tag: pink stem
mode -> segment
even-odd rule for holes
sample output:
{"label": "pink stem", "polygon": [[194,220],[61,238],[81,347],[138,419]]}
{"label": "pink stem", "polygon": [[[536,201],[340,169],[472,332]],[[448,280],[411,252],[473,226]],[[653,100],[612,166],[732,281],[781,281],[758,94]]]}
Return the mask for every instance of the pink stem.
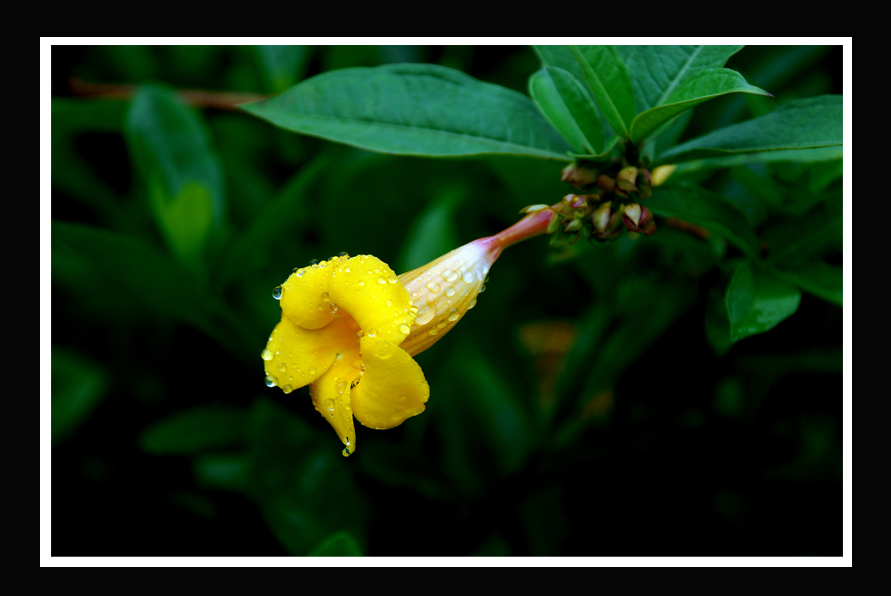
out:
{"label": "pink stem", "polygon": [[519,242],[545,233],[552,219],[556,214],[550,207],[529,214],[517,223],[496,235],[480,239],[478,242],[486,248],[492,262],[497,259],[503,249]]}

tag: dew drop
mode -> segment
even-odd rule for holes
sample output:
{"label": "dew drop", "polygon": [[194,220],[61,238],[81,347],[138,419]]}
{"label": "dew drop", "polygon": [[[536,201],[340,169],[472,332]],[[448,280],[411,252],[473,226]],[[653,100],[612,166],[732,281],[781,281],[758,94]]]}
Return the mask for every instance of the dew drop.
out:
{"label": "dew drop", "polygon": [[448,317],[448,321],[452,322],[457,321],[460,315],[458,313],[456,308],[450,308],[450,313]]}
{"label": "dew drop", "polygon": [[392,302],[391,300],[387,300],[386,303],[387,306],[392,306]]}
{"label": "dew drop", "polygon": [[335,390],[338,395],[343,393],[345,391],[346,387],[346,381],[345,379],[341,379],[335,383]]}
{"label": "dew drop", "polygon": [[301,269],[296,272],[296,276],[299,277],[300,277],[304,276],[305,272],[305,269]]}
{"label": "dew drop", "polygon": [[346,447],[342,450],[342,454],[344,457],[348,457],[351,453],[348,447]]}
{"label": "dew drop", "polygon": [[271,387],[276,386],[277,382],[277,378],[275,376],[271,375],[266,375],[265,379],[265,383],[267,387]]}
{"label": "dew drop", "polygon": [[426,286],[432,293],[436,293],[440,291],[440,286],[435,282],[432,281],[428,283],[427,282]]}
{"label": "dew drop", "polygon": [[422,312],[419,312],[415,320],[415,325],[424,325],[429,322],[433,319],[435,315],[435,311],[432,309],[428,309]]}
{"label": "dew drop", "polygon": [[279,371],[279,372],[284,373],[287,371],[287,366],[284,362],[280,362],[277,367]]}
{"label": "dew drop", "polygon": [[319,264],[320,261],[317,259],[312,259],[310,262],[310,264],[314,266]]}
{"label": "dew drop", "polygon": [[325,409],[329,411],[333,411],[334,407],[334,400],[330,398],[325,400],[323,406],[324,404]]}
{"label": "dew drop", "polygon": [[434,328],[430,330],[429,335],[433,336],[438,335],[439,331],[437,328]]}
{"label": "dew drop", "polygon": [[458,278],[458,274],[450,269],[446,269],[442,275],[445,280],[449,282],[453,282]]}
{"label": "dew drop", "polygon": [[474,308],[477,303],[477,299],[475,297],[471,302],[469,306],[468,305],[468,310]]}
{"label": "dew drop", "polygon": [[445,295],[449,297],[453,296],[455,294],[455,290],[453,286],[449,286],[445,291]]}
{"label": "dew drop", "polygon": [[261,353],[261,357],[264,361],[268,361],[272,360],[274,356],[272,352],[268,349],[264,349]]}
{"label": "dew drop", "polygon": [[388,283],[387,282],[383,277],[379,277],[377,280],[378,283],[383,285],[384,284]]}
{"label": "dew drop", "polygon": [[478,293],[481,293],[480,294],[484,292],[486,288],[485,284],[482,284],[479,289]]}
{"label": "dew drop", "polygon": [[411,296],[414,298],[417,298],[419,296],[419,292],[415,291],[416,292],[412,292]]}
{"label": "dew drop", "polygon": [[462,279],[464,283],[468,284],[472,283],[474,278],[472,272],[468,271],[463,274]]}
{"label": "dew drop", "polygon": [[447,322],[441,319],[437,326],[440,330],[441,329],[447,326]]}
{"label": "dew drop", "polygon": [[293,390],[292,386],[289,384],[287,384],[282,387],[282,391],[286,394],[288,394],[292,392]]}
{"label": "dew drop", "polygon": [[364,280],[360,280],[358,283],[359,286],[364,286]]}
{"label": "dew drop", "polygon": [[367,331],[367,335],[370,337],[375,337],[376,335],[376,330],[372,328]]}
{"label": "dew drop", "polygon": [[344,271],[347,273],[349,273],[351,270],[349,266],[348,266],[344,268]]}
{"label": "dew drop", "polygon": [[339,253],[339,255],[338,256],[342,258],[349,258],[349,257],[348,253],[344,251],[344,252]]}
{"label": "dew drop", "polygon": [[282,286],[277,286],[273,289],[272,294],[273,298],[277,300],[280,300],[282,296]]}
{"label": "dew drop", "polygon": [[309,372],[310,375],[314,375],[316,373],[316,369],[314,367],[310,367],[308,372]]}
{"label": "dew drop", "polygon": [[391,274],[387,279],[388,283],[393,284],[397,283],[398,280],[396,276]]}
{"label": "dew drop", "polygon": [[403,323],[399,327],[400,332],[405,334],[409,333],[410,329],[409,326]]}

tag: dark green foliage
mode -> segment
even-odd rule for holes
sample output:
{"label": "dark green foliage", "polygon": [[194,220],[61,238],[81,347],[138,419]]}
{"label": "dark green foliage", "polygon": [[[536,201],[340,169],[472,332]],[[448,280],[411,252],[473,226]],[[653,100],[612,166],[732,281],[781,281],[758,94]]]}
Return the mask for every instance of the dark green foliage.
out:
{"label": "dark green foliage", "polygon": [[[520,556],[525,555],[839,555],[842,455],[842,117],[840,48],[705,46],[665,47],[118,47],[54,48],[52,116],[52,543],[54,555]],[[658,228],[652,236],[621,234],[614,242],[530,240],[509,249],[497,262],[478,304],[448,336],[417,358],[432,389],[426,412],[391,431],[357,427],[357,452],[343,459],[335,433],[313,408],[306,387],[288,395],[263,385],[261,351],[282,310],[270,294],[296,267],[340,253],[373,254],[402,272],[516,222],[518,209],[583,192],[560,181],[561,169],[579,156],[587,163],[620,167],[632,156],[649,166],[680,164],[667,183],[639,202],[654,213]],[[230,111],[187,103],[176,91],[196,88],[277,96]],[[127,99],[86,98],[64,85],[70,79],[135,85]]]}

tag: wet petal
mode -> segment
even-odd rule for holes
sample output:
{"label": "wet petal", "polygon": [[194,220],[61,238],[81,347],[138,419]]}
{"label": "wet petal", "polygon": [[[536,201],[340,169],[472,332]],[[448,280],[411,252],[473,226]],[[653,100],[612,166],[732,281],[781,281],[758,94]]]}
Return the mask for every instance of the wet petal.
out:
{"label": "wet petal", "polygon": [[385,429],[397,426],[410,417],[423,413],[429,394],[429,387],[419,365],[399,346],[376,337],[365,336],[360,341],[360,348],[365,367],[365,373],[353,390],[351,398],[354,417],[365,426],[378,429]]}
{"label": "wet petal", "polygon": [[357,333],[359,328],[350,317],[336,317],[327,327],[317,330],[306,329],[299,327],[283,316],[282,320],[274,329],[262,354],[264,361],[267,378],[271,376],[274,384],[282,388],[286,393],[315,381],[327,371],[335,360],[338,354],[345,353],[358,347]]}
{"label": "wet petal", "polygon": [[482,239],[465,245],[448,253],[424,266],[400,275],[398,279],[409,293],[418,311],[408,338],[400,346],[411,355],[415,355],[427,349],[444,336],[471,309],[475,306],[478,295],[484,288],[484,281],[498,253]]}
{"label": "wet petal", "polygon": [[315,408],[332,426],[344,445],[352,452],[356,447],[356,438],[351,405],[351,383],[360,377],[360,373],[362,362],[359,358],[359,350],[356,348],[345,353],[329,368],[327,372],[311,385],[310,392]]}
{"label": "wet petal", "polygon": [[407,336],[416,314],[410,309],[411,305],[408,293],[389,266],[378,258],[368,255],[360,255],[340,263],[332,273],[330,284],[327,291],[333,301],[355,319],[365,334],[398,344]]}
{"label": "wet petal", "polygon": [[337,256],[328,261],[323,261],[324,265],[319,264],[297,270],[282,285],[282,293],[280,301],[283,315],[296,325],[308,329],[319,329],[329,324],[333,318],[335,307],[330,306],[332,302],[328,294],[328,289],[331,275],[340,260]]}

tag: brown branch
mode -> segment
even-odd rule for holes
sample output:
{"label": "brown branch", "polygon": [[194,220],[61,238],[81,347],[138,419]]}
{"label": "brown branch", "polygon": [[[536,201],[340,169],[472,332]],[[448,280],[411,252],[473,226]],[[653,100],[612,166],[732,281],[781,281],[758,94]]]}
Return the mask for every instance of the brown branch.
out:
{"label": "brown branch", "polygon": [[[190,105],[200,108],[227,110],[236,110],[238,104],[257,101],[269,98],[271,95],[237,92],[216,91],[189,89],[178,89],[177,93],[181,99]],[[67,95],[100,99],[129,99],[136,90],[137,85],[93,83],[74,78],[68,80]]]}

